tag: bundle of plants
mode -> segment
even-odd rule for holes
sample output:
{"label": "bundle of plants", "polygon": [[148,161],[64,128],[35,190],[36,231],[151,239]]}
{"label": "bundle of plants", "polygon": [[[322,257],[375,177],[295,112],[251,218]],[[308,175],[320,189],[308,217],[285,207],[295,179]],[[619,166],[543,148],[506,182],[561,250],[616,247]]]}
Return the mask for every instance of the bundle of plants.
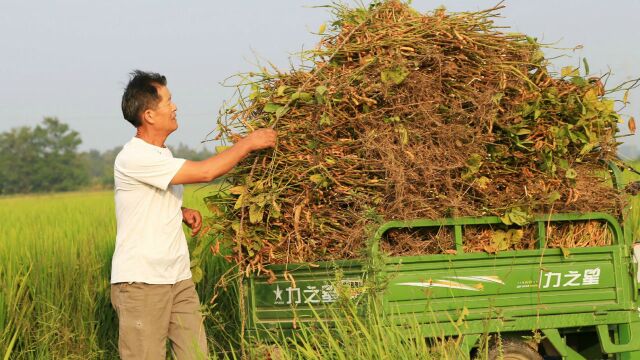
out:
{"label": "bundle of plants", "polygon": [[572,223],[568,223],[547,227],[548,241],[547,246],[551,248],[571,248],[580,247],[607,246],[613,244],[613,234],[606,222],[593,221],[584,221]]}
{"label": "bundle of plants", "polygon": [[[580,69],[565,68],[560,75],[551,73],[538,41],[525,35],[504,32],[493,22],[499,8],[471,13],[448,13],[442,9],[423,14],[398,1],[383,1],[366,8],[334,7],[334,20],[323,34],[317,48],[306,53],[306,64],[287,71],[261,69],[245,77],[238,86],[238,100],[224,109],[219,120],[221,140],[229,142],[257,128],[272,127],[279,132],[277,148],[250,156],[227,177],[228,189],[208,200],[215,213],[211,229],[235,244],[233,258],[248,272],[265,270],[265,264],[303,262],[361,257],[372,232],[384,220],[494,215],[525,214],[514,218],[523,220],[536,213],[604,211],[619,215],[620,199],[607,174],[606,161],[615,161],[619,115],[600,78],[580,74]],[[581,72],[588,73],[587,62]]]}

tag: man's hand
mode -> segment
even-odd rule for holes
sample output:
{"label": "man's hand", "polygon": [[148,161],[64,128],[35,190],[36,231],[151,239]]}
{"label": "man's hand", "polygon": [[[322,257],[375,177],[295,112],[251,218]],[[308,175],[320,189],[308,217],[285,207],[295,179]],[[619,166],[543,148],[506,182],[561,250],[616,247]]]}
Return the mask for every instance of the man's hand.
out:
{"label": "man's hand", "polygon": [[199,211],[187,208],[182,208],[183,222],[192,230],[191,237],[195,236],[200,230],[202,225],[202,217]]}
{"label": "man's hand", "polygon": [[261,150],[262,149],[274,147],[276,143],[277,137],[277,133],[275,130],[268,128],[262,128],[252,132],[244,138],[239,141],[242,142],[247,142],[251,151]]}

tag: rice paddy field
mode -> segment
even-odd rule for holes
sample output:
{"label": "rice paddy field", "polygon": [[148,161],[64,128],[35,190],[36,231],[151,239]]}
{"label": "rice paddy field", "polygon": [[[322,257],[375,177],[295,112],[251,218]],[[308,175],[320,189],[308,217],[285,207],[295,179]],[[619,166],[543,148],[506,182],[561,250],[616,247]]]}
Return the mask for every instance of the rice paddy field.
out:
{"label": "rice paddy field", "polygon": [[[50,359],[73,358],[81,359],[102,358],[108,359],[116,358],[117,323],[109,301],[109,283],[111,255],[114,247],[116,225],[112,190],[44,195],[5,197],[0,199],[0,352],[4,359]],[[206,195],[207,190],[191,187],[185,192],[184,205],[205,212],[202,196]],[[201,297],[206,301],[207,291],[201,291]]]}
{"label": "rice paddy field", "polygon": [[[112,191],[98,191],[43,195],[27,195],[0,198],[0,356],[5,359],[117,359],[117,322],[109,300],[110,263],[116,231]],[[367,322],[353,321],[331,332],[323,328],[313,336],[306,334],[294,348],[276,345],[278,358],[287,359],[356,359],[415,358],[417,354],[424,355],[434,351],[423,342],[408,342],[399,334],[386,330],[374,319]],[[229,266],[221,259],[205,253],[205,277],[198,287],[201,299],[206,308],[208,332],[212,358],[265,358],[266,350],[258,345],[247,347],[249,352],[242,355],[238,349],[240,341],[232,285],[222,301],[209,305],[213,287],[218,278]],[[206,216],[206,210],[202,198],[216,191],[211,187],[188,187],[185,192],[184,206],[198,209]],[[640,240],[637,224],[640,219],[640,203],[634,199],[626,226],[633,226]],[[432,356],[436,358],[456,358],[455,353],[447,353],[445,343]],[[627,176],[628,181],[640,178]]]}

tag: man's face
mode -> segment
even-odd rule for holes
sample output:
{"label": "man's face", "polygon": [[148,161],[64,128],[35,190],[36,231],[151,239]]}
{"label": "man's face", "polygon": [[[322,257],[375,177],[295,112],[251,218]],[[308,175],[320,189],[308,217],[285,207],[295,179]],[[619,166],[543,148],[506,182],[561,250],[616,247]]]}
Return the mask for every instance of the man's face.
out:
{"label": "man's face", "polygon": [[177,110],[177,106],[173,103],[169,89],[165,86],[158,86],[158,92],[161,98],[161,99],[156,108],[151,110],[153,114],[154,123],[154,127],[160,130],[166,131],[168,133],[175,131],[178,127],[176,115]]}

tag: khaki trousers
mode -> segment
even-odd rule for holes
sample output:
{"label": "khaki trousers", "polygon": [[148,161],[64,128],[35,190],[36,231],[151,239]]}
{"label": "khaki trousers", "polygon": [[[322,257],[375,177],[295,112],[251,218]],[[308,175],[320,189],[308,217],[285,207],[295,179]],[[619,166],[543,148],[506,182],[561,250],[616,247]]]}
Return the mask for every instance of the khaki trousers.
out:
{"label": "khaki trousers", "polygon": [[124,360],[153,360],[166,359],[166,342],[168,337],[171,341],[173,355],[179,360],[206,359],[208,350],[199,300],[194,283],[190,278],[172,285],[157,285],[142,283],[119,283],[111,285],[111,301],[119,320],[119,337],[118,344],[120,357]]}

